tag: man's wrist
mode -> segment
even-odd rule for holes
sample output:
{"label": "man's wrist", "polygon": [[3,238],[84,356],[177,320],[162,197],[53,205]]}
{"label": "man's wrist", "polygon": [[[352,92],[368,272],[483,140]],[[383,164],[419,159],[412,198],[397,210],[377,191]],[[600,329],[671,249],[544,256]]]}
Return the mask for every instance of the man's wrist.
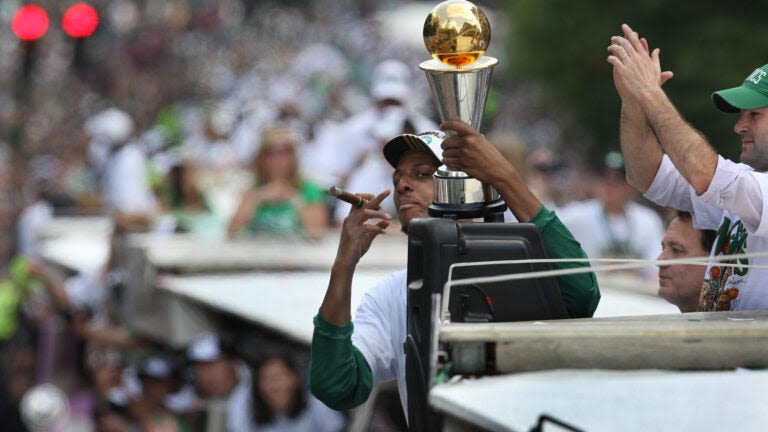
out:
{"label": "man's wrist", "polygon": [[642,107],[643,111],[647,113],[657,108],[661,104],[668,100],[667,96],[661,87],[649,87],[651,88],[642,89],[637,93],[636,98],[637,103]]}
{"label": "man's wrist", "polygon": [[353,273],[355,269],[357,261],[353,259],[345,257],[343,254],[339,253],[336,258],[332,266],[332,273],[338,274],[341,273]]}

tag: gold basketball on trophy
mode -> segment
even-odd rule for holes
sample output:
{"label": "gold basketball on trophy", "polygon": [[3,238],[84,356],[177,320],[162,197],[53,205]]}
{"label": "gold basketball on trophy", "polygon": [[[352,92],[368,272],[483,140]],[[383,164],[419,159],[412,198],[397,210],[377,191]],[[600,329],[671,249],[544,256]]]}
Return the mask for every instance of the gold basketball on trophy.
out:
{"label": "gold basketball on trophy", "polygon": [[487,49],[490,41],[491,32],[488,20],[484,12],[471,2],[463,0],[447,0],[434,7],[426,18],[423,30],[423,36],[426,47],[433,58],[447,65],[460,68],[470,65],[483,55]]}

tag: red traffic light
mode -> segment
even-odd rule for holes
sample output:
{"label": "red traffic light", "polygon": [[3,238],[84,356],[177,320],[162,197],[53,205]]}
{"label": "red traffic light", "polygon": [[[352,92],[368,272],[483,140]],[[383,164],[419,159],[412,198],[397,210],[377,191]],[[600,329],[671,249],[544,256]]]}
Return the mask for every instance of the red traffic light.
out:
{"label": "red traffic light", "polygon": [[12,31],[21,41],[34,41],[39,39],[44,36],[48,29],[49,25],[49,20],[47,12],[40,6],[33,4],[26,4],[18,9],[14,15],[11,22]]}
{"label": "red traffic light", "polygon": [[73,38],[86,38],[92,35],[98,26],[99,22],[99,15],[95,8],[89,4],[84,2],[77,2],[66,10],[62,18],[61,24],[64,31],[67,35]]}

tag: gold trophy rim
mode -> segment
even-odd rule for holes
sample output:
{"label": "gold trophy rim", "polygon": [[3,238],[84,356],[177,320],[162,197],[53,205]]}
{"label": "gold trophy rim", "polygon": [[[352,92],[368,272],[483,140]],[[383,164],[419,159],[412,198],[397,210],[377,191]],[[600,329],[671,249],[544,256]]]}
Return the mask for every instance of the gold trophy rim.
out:
{"label": "gold trophy rim", "polygon": [[418,65],[420,69],[426,72],[455,73],[469,73],[493,67],[498,64],[498,58],[483,55],[471,64],[462,67],[458,67],[447,65],[435,59],[425,60]]}

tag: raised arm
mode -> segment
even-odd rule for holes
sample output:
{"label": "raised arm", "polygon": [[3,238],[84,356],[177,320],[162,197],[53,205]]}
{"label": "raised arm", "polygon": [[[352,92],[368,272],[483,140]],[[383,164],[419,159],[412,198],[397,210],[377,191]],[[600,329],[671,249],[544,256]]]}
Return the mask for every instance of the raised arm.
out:
{"label": "raised arm", "polygon": [[661,163],[664,153],[658,142],[641,106],[636,101],[629,99],[622,99],[619,134],[621,149],[624,156],[627,182],[640,192],[645,193],[650,186]]}
{"label": "raised arm", "polygon": [[[328,322],[337,325],[343,325],[351,321],[351,290],[352,280],[357,263],[367,251],[375,237],[385,232],[391,221],[391,215],[380,210],[376,210],[384,199],[389,195],[391,191],[387,190],[374,197],[370,194],[363,196],[370,200],[364,208],[352,207],[349,214],[343,223],[336,258],[333,265],[327,291],[319,311],[319,315]],[[367,223],[373,219],[381,219],[375,223]]]}
{"label": "raised arm", "polygon": [[[614,85],[622,101],[620,123],[620,142],[625,161],[627,181],[640,192],[644,193],[648,189],[654,178],[662,159],[664,153],[657,139],[641,105],[632,97],[624,87],[620,77],[614,67],[613,74]],[[609,62],[611,57],[622,59],[628,54],[617,45],[612,44],[608,49],[610,53]],[[660,84],[664,83],[674,75],[671,71],[660,72]],[[651,55],[646,38],[640,38],[644,54]],[[657,57],[660,51],[655,48],[654,52]]]}
{"label": "raised arm", "polygon": [[[377,209],[382,201],[390,193],[388,190],[375,197],[366,194],[365,198],[370,200],[366,207],[360,208],[353,206],[343,224],[337,255],[331,273],[329,284],[319,313],[315,318],[309,372],[309,383],[312,394],[328,406],[337,410],[350,409],[366,401],[372,389],[373,377],[371,368],[364,356],[352,343],[351,338],[353,327],[351,320],[351,294],[352,280],[356,266],[362,256],[366,253],[375,237],[383,233],[390,223],[391,216]],[[375,223],[367,223],[372,219],[382,219]]]}
{"label": "raised arm", "polygon": [[234,237],[249,221],[253,213],[258,207],[261,201],[258,191],[251,189],[244,192],[241,197],[240,201],[228,224],[227,231],[229,237]]}
{"label": "raised arm", "polygon": [[[661,87],[663,82],[658,48],[649,53],[640,37],[626,23],[622,27],[624,36],[614,36],[609,50],[611,54],[608,58],[608,62],[613,65],[617,89],[621,88],[620,93],[624,92],[623,101],[629,98],[637,104],[644,114],[664,152],[668,155],[679,172],[699,194],[707,190],[714,174],[718,158],[717,154],[702,135],[680,115]],[[643,134],[633,135],[631,127],[626,133],[622,132],[622,148],[627,147],[632,153],[624,156],[628,166],[636,156],[647,162],[647,156],[644,160],[639,148]],[[653,154],[651,158],[657,169],[656,159],[659,154],[647,145],[645,149]],[[633,111],[630,105],[628,113],[633,121],[638,113]],[[642,174],[640,180],[634,179],[642,191]]]}
{"label": "raised arm", "polygon": [[[474,177],[495,187],[518,220],[535,224],[541,233],[545,248],[550,258],[586,258],[586,254],[570,232],[551,210],[546,209],[531,191],[515,168],[485,137],[463,122],[454,120],[445,123],[440,127],[444,130],[451,130],[455,134],[443,141],[443,161],[449,168],[461,170]],[[571,317],[591,317],[597,306],[600,296],[598,284],[594,273],[589,272],[568,276],[561,276],[557,278],[566,306]],[[589,263],[556,263],[553,267],[557,269],[589,267]]]}
{"label": "raised arm", "polygon": [[32,261],[29,264],[29,276],[40,281],[49,294],[53,302],[54,308],[59,312],[63,312],[70,314],[73,310],[72,304],[65,288],[65,282],[63,278],[44,263],[40,261]]}

